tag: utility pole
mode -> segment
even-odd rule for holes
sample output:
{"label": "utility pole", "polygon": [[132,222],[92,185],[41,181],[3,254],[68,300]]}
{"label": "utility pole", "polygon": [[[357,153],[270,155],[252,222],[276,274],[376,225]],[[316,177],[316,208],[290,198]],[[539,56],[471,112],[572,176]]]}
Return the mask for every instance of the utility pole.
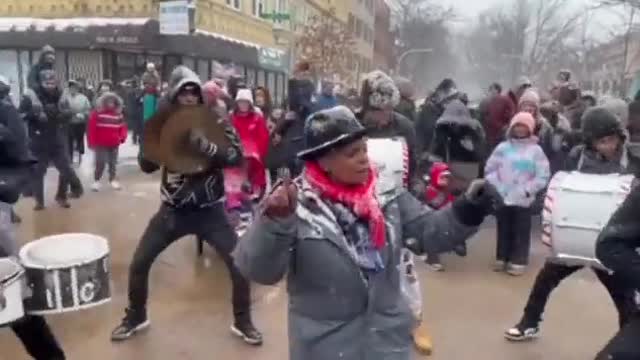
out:
{"label": "utility pole", "polygon": [[629,48],[631,37],[633,29],[633,25],[635,14],[636,8],[632,6],[629,18],[629,20],[624,40],[624,47],[622,68],[620,82],[619,81],[620,92],[620,96],[624,98],[626,94],[627,89],[625,89],[625,81],[626,77],[627,67]]}

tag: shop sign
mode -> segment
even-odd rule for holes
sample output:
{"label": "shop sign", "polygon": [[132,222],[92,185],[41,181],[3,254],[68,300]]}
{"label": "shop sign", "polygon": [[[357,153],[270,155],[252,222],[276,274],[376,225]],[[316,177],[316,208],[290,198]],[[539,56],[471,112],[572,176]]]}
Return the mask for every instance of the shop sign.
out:
{"label": "shop sign", "polygon": [[96,43],[101,44],[110,44],[131,45],[135,45],[140,43],[140,39],[136,36],[132,36],[98,35],[96,38]]}
{"label": "shop sign", "polygon": [[284,71],[286,67],[285,58],[285,52],[277,49],[269,48],[261,48],[258,55],[259,64],[264,68],[277,71]]}
{"label": "shop sign", "polygon": [[175,0],[171,1],[159,2],[159,13],[160,33],[166,35],[186,35],[191,33],[193,15],[195,10],[195,0]]}

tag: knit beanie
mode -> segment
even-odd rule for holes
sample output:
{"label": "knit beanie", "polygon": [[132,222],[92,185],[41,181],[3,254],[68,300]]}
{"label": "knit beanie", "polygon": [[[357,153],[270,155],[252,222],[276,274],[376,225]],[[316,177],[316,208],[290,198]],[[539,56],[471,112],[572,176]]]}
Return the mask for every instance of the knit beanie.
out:
{"label": "knit beanie", "polygon": [[366,75],[363,84],[363,89],[367,90],[365,94],[363,91],[363,107],[365,108],[384,109],[395,108],[398,104],[400,100],[400,92],[390,77],[382,71],[377,70]]}
{"label": "knit beanie", "polygon": [[620,121],[612,112],[603,107],[599,106],[587,110],[582,117],[582,132],[584,141],[587,145],[596,140],[613,135],[617,135],[623,138],[625,137],[624,130]]}
{"label": "knit beanie", "polygon": [[534,134],[536,122],[532,115],[526,112],[518,112],[512,119],[510,123],[509,130],[510,130],[517,125],[524,125],[529,129],[530,135]]}

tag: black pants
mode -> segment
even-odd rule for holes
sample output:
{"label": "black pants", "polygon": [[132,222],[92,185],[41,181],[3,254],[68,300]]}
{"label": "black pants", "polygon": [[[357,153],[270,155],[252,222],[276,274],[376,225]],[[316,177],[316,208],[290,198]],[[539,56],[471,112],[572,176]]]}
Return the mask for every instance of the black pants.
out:
{"label": "black pants", "polygon": [[600,353],[597,355],[596,360],[636,360],[640,359],[640,345],[638,341],[640,338],[640,315],[635,314],[623,328],[619,330],[617,334],[613,337]]}
{"label": "black pants", "polygon": [[68,133],[69,143],[69,150],[70,158],[72,161],[74,152],[76,151],[82,156],[85,152],[85,145],[84,140],[86,129],[86,124],[82,123],[72,123],[69,127]]}
{"label": "black pants", "polygon": [[233,263],[231,253],[237,244],[237,235],[228,223],[222,202],[211,208],[189,210],[171,208],[163,204],[150,221],[135,252],[129,272],[129,296],[130,308],[137,312],[145,312],[148,295],[148,279],[151,266],[159,254],[174,242],[186,235],[195,235],[201,240],[205,241],[215,248],[229,270],[232,283],[232,297],[233,311],[236,322],[240,322],[250,320],[250,288],[249,283],[240,273]]}
{"label": "black pants", "polygon": [[529,257],[531,241],[531,212],[530,208],[526,208],[514,206],[505,206],[498,210],[496,215],[497,221],[497,242],[496,259],[502,261],[516,265],[527,265],[529,261]]}
{"label": "black pants", "polygon": [[35,199],[38,204],[44,204],[44,180],[49,164],[53,164],[60,173],[58,188],[56,199],[63,200],[67,199],[67,190],[70,186],[72,193],[78,196],[82,194],[83,188],[79,179],[71,165],[66,146],[54,146],[48,151],[40,151],[36,154],[38,161],[35,167],[35,178],[33,182],[33,191]]}
{"label": "black pants", "polygon": [[117,166],[118,154],[118,147],[111,148],[103,147],[97,147],[95,150],[95,169],[94,180],[99,181],[102,177],[105,167],[109,166],[108,167],[109,177],[109,181],[112,181],[116,179]]}
{"label": "black pants", "polygon": [[[547,261],[537,276],[529,297],[524,313],[524,320],[530,325],[537,325],[541,320],[546,304],[551,293],[559,284],[563,280],[584,267],[582,266],[568,266]],[[634,312],[633,290],[627,286],[620,278],[610,275],[605,271],[593,269],[601,282],[608,291],[618,311],[619,323],[621,328],[627,323]]]}
{"label": "black pants", "polygon": [[37,316],[27,316],[12,324],[11,328],[22,343],[29,355],[36,360],[65,360],[65,355],[54,335],[43,317]]}

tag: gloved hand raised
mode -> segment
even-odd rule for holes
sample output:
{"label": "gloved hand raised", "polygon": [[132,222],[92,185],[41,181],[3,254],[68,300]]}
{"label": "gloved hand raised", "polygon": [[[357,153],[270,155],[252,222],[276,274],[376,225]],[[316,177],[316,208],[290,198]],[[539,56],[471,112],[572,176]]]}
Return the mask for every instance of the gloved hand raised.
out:
{"label": "gloved hand raised", "polygon": [[297,206],[297,187],[292,181],[289,173],[287,172],[281,176],[282,182],[276,187],[274,191],[265,197],[262,204],[264,214],[271,218],[276,219],[285,218],[293,214]]}
{"label": "gloved hand raised", "polygon": [[216,144],[213,143],[208,140],[203,130],[201,129],[192,129],[189,134],[189,143],[195,150],[200,152],[210,157],[215,155],[218,149]]}

